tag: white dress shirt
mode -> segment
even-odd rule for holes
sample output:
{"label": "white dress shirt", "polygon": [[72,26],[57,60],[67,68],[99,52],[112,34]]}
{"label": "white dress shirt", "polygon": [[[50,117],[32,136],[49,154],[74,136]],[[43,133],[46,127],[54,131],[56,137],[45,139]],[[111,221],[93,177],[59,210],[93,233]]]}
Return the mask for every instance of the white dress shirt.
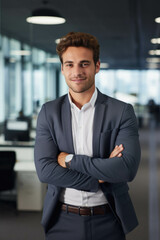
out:
{"label": "white dress shirt", "polygon": [[[95,108],[95,104],[97,97],[97,89],[95,89],[95,91],[92,97],[88,103],[87,103],[80,109],[73,103],[71,99],[69,93],[68,95],[70,103],[71,108],[72,122],[72,131],[73,139],[75,154],[86,155],[92,157],[93,155],[93,148],[92,144],[93,134],[93,123]],[[67,188],[62,191],[60,198],[60,201],[65,203],[68,204],[78,206],[95,206],[102,205],[107,203],[106,196],[105,198],[104,194],[100,188],[99,188],[98,192],[94,193],[95,192],[90,192],[82,191],[70,188]]]}

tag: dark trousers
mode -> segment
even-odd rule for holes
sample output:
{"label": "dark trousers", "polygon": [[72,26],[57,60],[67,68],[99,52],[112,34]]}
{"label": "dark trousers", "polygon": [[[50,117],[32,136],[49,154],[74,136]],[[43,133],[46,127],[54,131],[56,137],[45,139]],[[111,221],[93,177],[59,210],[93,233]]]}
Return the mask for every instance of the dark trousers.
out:
{"label": "dark trousers", "polygon": [[46,232],[46,240],[65,240],[63,239],[72,240],[125,240],[125,236],[123,232],[122,228],[120,224],[115,217],[112,212],[108,213],[104,215],[82,216],[73,213],[69,213],[60,210],[58,216],[56,220],[56,222],[54,218],[52,225],[51,223],[50,229]]}

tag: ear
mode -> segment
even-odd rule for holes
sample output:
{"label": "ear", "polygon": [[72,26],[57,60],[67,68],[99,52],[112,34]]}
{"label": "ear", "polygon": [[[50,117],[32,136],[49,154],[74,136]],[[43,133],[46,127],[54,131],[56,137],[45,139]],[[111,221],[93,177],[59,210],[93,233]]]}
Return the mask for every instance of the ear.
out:
{"label": "ear", "polygon": [[97,61],[96,66],[96,73],[98,73],[100,69],[100,61],[101,60]]}

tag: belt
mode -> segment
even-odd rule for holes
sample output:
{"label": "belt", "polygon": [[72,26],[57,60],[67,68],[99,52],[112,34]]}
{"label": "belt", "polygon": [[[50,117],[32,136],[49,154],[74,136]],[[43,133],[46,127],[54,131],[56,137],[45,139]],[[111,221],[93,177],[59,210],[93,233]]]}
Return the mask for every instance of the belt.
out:
{"label": "belt", "polygon": [[71,213],[78,214],[82,216],[87,216],[100,215],[104,215],[110,212],[111,212],[111,210],[108,204],[103,205],[99,206],[91,207],[80,207],[64,204],[62,202],[61,209],[64,211]]}

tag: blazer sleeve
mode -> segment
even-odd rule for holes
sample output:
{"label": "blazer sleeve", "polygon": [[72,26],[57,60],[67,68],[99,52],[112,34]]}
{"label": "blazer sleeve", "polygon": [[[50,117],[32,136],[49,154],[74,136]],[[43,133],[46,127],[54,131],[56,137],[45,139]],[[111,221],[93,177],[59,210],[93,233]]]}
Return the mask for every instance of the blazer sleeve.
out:
{"label": "blazer sleeve", "polygon": [[79,171],[82,173],[87,174],[96,178],[100,180],[103,180],[110,183],[125,182],[132,181],[135,176],[138,169],[139,164],[140,160],[140,146],[138,133],[137,120],[135,116],[133,108],[130,104],[126,104],[126,106],[123,112],[119,126],[118,133],[115,142],[115,146],[123,143],[124,149],[122,153],[122,157],[106,158],[93,158],[83,155],[75,155],[71,162],[71,169]]}
{"label": "blazer sleeve", "polygon": [[41,181],[48,184],[52,184],[56,186],[67,188],[75,188],[73,189],[88,191],[95,192],[98,190],[99,184],[96,178],[93,177],[89,175],[73,170],[61,167],[58,163],[57,161],[57,157],[59,153],[59,148],[58,148],[54,134],[50,129],[46,116],[45,108],[45,104],[41,110],[38,117],[37,124],[36,137],[34,153],[35,164],[38,176],[40,180]]}

